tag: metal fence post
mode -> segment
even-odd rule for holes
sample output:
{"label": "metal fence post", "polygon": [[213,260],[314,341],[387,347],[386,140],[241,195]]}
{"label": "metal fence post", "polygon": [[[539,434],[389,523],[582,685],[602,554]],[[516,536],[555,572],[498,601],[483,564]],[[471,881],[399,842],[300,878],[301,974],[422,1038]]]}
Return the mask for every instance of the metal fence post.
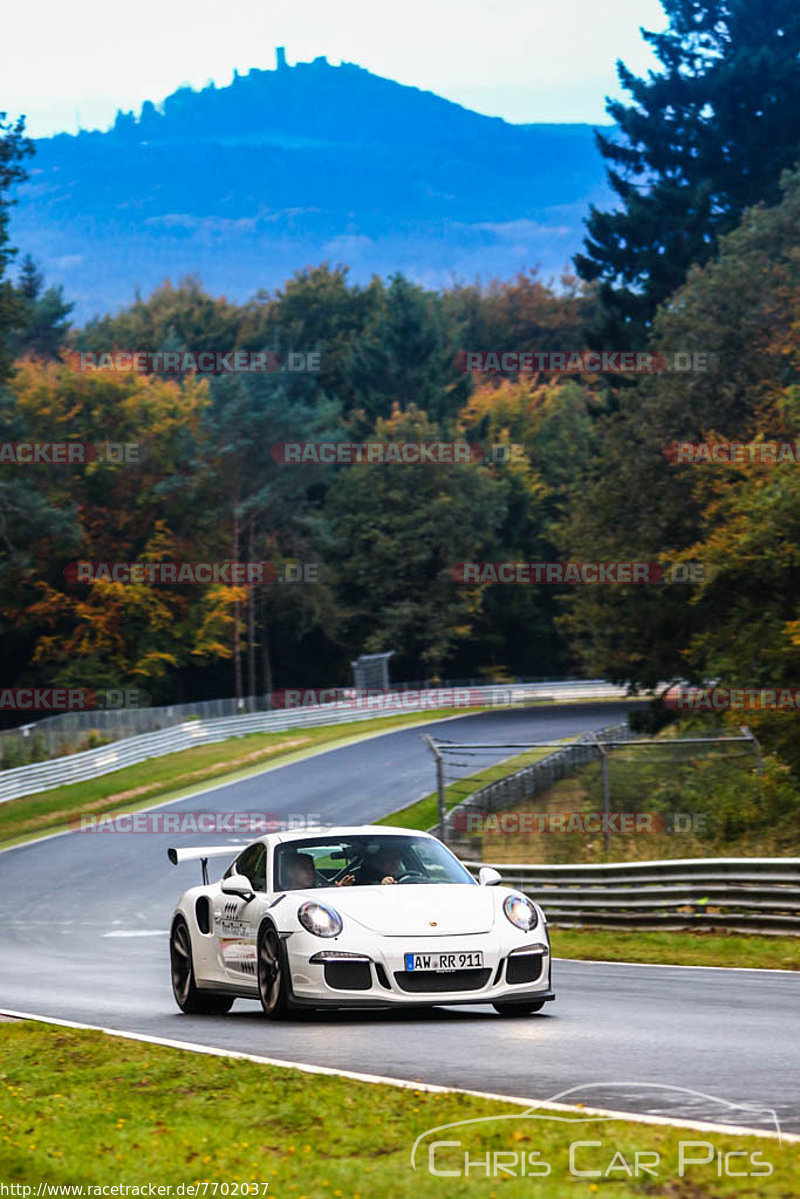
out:
{"label": "metal fence post", "polygon": [[748,726],[740,726],[741,731],[752,743],[755,749],[757,757],[757,773],[759,776],[763,775],[763,751],[759,741]]}
{"label": "metal fence post", "polygon": [[610,789],[608,771],[608,755],[607,751],[595,734],[591,733],[592,738],[601,756],[602,792],[604,849],[608,852],[610,845],[610,831],[609,827],[610,807]]}
{"label": "metal fence post", "polygon": [[610,846],[610,832],[609,828],[610,808],[610,790],[608,770],[608,755],[606,749],[601,749],[602,759],[602,780],[603,802],[604,842],[605,849],[608,850]]}
{"label": "metal fence post", "polygon": [[446,808],[444,774],[444,762],[441,754],[437,759],[436,765],[437,787],[439,822],[439,836],[441,841],[446,845]]}
{"label": "metal fence post", "polygon": [[425,742],[435,758],[436,764],[437,795],[438,799],[439,839],[446,844],[446,830],[445,826],[446,814],[446,807],[444,773],[444,763],[443,756],[430,736],[424,734],[421,739]]}

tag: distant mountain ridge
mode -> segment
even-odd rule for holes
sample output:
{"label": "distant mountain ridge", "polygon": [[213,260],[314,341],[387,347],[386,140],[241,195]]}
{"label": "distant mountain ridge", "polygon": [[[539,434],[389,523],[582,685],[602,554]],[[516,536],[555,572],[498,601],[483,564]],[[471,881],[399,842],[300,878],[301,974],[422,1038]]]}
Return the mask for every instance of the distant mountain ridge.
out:
{"label": "distant mountain ridge", "polygon": [[517,128],[497,118],[481,115],[427,91],[403,85],[376,75],[353,63],[331,66],[324,57],[272,70],[253,69],[245,76],[236,74],[230,85],[222,89],[211,85],[198,92],[185,85],[166,98],[160,107],[147,102],[137,118],[133,113],[119,113],[113,130],[114,134],[153,141],[227,141],[231,134],[281,135],[320,142],[351,145],[384,144],[438,144],[447,137],[470,140],[481,130],[488,136],[517,133]]}
{"label": "distant mountain ridge", "polygon": [[355,279],[400,271],[431,287],[456,279],[501,277],[540,263],[545,274],[560,272],[578,247],[589,202],[609,202],[603,164],[589,125],[516,125],[472,111],[435,94],[387,80],[349,62],[333,67],[323,58],[289,67],[279,50],[278,68],[236,75],[228,87],[180,88],[157,106],[148,100],[138,114],[120,112],[110,130],[41,139],[11,220],[14,243],[41,261],[49,280],[63,284],[80,318],[130,302],[136,286],[146,293],[163,280],[197,272],[211,291],[241,301],[260,288],[274,289],[298,268],[325,260],[350,264]]}

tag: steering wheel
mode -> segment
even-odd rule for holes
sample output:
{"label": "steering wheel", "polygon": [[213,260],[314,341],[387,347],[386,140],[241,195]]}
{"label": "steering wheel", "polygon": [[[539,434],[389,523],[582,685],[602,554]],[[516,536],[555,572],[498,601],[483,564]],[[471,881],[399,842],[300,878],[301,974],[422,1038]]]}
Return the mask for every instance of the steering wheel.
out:
{"label": "steering wheel", "polygon": [[361,865],[361,861],[358,859],[354,859],[353,862],[349,863],[337,872],[332,879],[326,881],[327,886],[335,885],[340,879],[353,872]]}
{"label": "steering wheel", "polygon": [[406,882],[415,881],[428,882],[429,880],[426,875],[415,871],[406,871],[396,878],[396,882],[399,884]]}

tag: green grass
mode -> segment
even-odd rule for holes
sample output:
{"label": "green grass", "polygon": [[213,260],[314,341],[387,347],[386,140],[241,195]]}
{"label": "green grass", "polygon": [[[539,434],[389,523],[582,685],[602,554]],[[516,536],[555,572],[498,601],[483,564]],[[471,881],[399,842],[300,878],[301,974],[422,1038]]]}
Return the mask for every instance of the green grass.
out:
{"label": "green grass", "polygon": [[284,764],[325,748],[334,748],[390,729],[424,724],[437,719],[476,713],[484,709],[459,709],[439,710],[423,717],[416,713],[369,719],[348,724],[295,729],[283,732],[255,734],[197,747],[143,762],[89,781],[56,788],[0,804],[0,847],[66,829],[68,818],[84,813],[95,815],[133,811],[201,789],[202,785],[232,781],[275,764]]}
{"label": "green grass", "polygon": [[674,932],[610,930],[596,928],[566,929],[550,926],[553,955],[564,958],[685,965],[735,967],[742,966],[775,969],[800,970],[800,938],[732,934],[690,930]]}
{"label": "green grass", "polygon": [[[796,1193],[800,1145],[753,1137],[699,1133],[618,1121],[567,1124],[551,1119],[508,1119],[437,1133],[437,1139],[461,1140],[461,1150],[439,1149],[434,1163],[441,1169],[463,1168],[464,1149],[475,1159],[489,1150],[539,1155],[552,1168],[549,1177],[487,1178],[473,1169],[471,1178],[431,1176],[423,1149],[416,1173],[410,1166],[411,1147],[419,1135],[442,1124],[490,1116],[518,1116],[522,1107],[463,1095],[426,1093],[214,1057],[30,1022],[0,1024],[0,1178],[5,1184],[170,1185],[185,1183],[217,1183],[268,1182],[267,1197],[372,1199],[477,1195],[490,1199],[529,1197],[561,1199],[571,1194],[617,1197],[668,1196],[678,1199],[718,1199],[754,1195],[767,1199],[783,1199]],[[680,1141],[708,1141],[717,1151],[740,1150],[758,1154],[774,1168],[770,1178],[718,1178],[715,1162],[690,1168],[682,1181],[676,1177]],[[658,1152],[657,1177],[618,1181],[620,1172],[592,1183],[569,1175],[568,1146],[572,1140],[602,1140],[602,1149],[580,1150],[578,1167],[606,1169],[617,1150],[632,1165],[636,1151]],[[733,1159],[738,1170],[748,1159]]]}
{"label": "green grass", "polygon": [[[548,747],[527,751],[508,760],[451,783],[445,789],[445,807],[448,812],[475,792],[489,783],[505,777],[552,752]],[[430,830],[439,824],[438,795],[435,791],[416,801],[380,819],[377,823],[390,826]]]}

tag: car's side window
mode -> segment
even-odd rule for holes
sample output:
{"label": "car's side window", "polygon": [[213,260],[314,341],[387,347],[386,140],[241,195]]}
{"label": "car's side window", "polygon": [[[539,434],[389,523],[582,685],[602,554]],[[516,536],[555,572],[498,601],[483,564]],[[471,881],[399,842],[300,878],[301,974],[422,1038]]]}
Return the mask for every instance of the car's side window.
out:
{"label": "car's side window", "polygon": [[234,872],[242,875],[248,879],[255,890],[263,892],[266,888],[266,847],[260,842],[248,847],[238,858],[234,867]]}
{"label": "car's side window", "polygon": [[262,892],[266,890],[266,847],[260,843],[249,877],[254,890]]}

